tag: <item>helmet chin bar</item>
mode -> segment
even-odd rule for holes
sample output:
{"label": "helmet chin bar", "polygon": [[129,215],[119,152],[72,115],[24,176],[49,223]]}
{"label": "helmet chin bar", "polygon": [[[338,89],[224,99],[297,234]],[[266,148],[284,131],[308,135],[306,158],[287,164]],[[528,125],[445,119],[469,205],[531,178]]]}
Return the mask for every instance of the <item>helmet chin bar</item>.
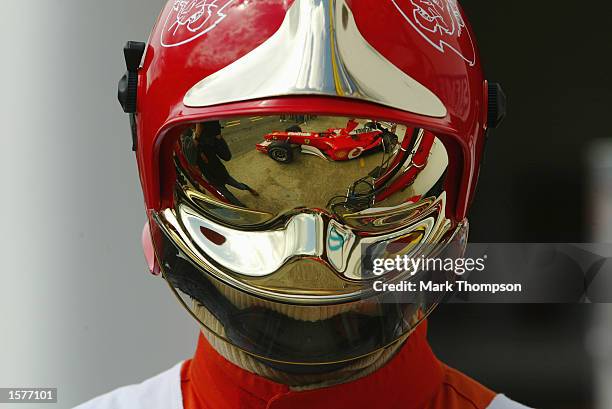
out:
{"label": "helmet chin bar", "polygon": [[[189,268],[176,267],[181,271],[164,276],[183,305],[199,323],[211,333],[241,350],[272,366],[290,368],[296,365],[310,367],[307,372],[333,370],[345,363],[370,354],[393,343],[405,333],[403,327],[397,324],[408,317],[415,324],[426,317],[433,306],[424,311],[415,304],[381,304],[376,314],[370,316],[351,309],[326,319],[314,321],[299,320],[265,307],[261,302],[254,301],[251,307],[239,309],[210,281],[204,280],[192,281],[189,277]],[[361,336],[353,338],[339,335],[338,331],[351,331]],[[219,333],[218,326],[223,327],[223,334]],[[363,334],[371,334],[366,338],[360,338]]]}
{"label": "helmet chin bar", "polygon": [[[416,294],[409,300],[395,293],[371,294],[355,301],[329,305],[313,305],[285,304],[256,297],[220,281],[194,263],[177,244],[176,239],[159,229],[160,220],[155,215],[154,234],[157,254],[164,277],[182,304],[199,323],[217,337],[274,368],[288,372],[301,373],[314,373],[334,370],[349,362],[376,352],[393,344],[411,331],[424,320],[440,301],[444,294],[438,294],[436,298],[426,293]],[[419,278],[435,281],[454,280],[454,273],[422,272]],[[453,243],[467,230],[463,225],[454,235]],[[297,368],[304,365],[311,368]]]}

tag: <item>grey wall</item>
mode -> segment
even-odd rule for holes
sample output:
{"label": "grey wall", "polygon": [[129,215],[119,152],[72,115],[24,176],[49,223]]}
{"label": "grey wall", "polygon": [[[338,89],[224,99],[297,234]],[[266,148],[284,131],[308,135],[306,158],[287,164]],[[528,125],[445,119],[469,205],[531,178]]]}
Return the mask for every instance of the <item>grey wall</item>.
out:
{"label": "grey wall", "polygon": [[[192,354],[197,337],[197,327],[178,305],[162,280],[148,275],[140,246],[140,235],[145,217],[127,120],[116,101],[116,83],[125,69],[121,50],[126,40],[146,40],[164,0],[38,0],[2,3],[0,75],[0,139],[0,387],[59,387],[59,404],[44,407],[67,408],[120,385],[137,382],[162,371]],[[21,409],[41,405],[14,405]]]}

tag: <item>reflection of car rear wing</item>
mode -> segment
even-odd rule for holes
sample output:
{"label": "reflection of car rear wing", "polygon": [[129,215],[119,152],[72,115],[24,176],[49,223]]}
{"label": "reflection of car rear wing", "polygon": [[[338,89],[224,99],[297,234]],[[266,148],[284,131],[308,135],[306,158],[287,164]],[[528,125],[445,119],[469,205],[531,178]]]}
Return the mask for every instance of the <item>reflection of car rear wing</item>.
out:
{"label": "reflection of car rear wing", "polygon": [[322,151],[315,147],[307,145],[301,145],[301,153],[313,155],[321,158],[327,161],[328,161],[328,159]]}
{"label": "reflection of car rear wing", "polygon": [[345,130],[348,134],[349,133],[356,129],[359,124],[354,118],[350,118],[352,119],[349,119],[345,128]]}

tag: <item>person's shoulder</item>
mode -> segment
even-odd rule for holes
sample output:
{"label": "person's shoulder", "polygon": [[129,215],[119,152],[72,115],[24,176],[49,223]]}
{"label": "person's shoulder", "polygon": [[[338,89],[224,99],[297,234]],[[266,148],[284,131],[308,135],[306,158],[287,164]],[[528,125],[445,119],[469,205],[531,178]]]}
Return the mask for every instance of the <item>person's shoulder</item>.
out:
{"label": "person's shoulder", "polygon": [[180,373],[183,361],[170,369],[155,376],[139,384],[125,386],[95,398],[72,409],[183,409],[182,401]]}
{"label": "person's shoulder", "polygon": [[442,388],[437,400],[444,403],[441,407],[457,409],[529,409],[529,408],[511,400],[505,396],[494,392],[465,374],[443,364],[444,368],[444,378]]}
{"label": "person's shoulder", "polygon": [[503,395],[499,394],[494,399],[488,407],[487,409],[532,409],[512,400]]}

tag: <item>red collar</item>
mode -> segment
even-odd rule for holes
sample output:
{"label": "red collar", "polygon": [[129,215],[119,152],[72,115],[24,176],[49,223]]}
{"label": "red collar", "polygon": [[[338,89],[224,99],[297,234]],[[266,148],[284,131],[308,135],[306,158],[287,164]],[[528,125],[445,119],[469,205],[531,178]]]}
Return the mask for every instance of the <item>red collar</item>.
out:
{"label": "red collar", "polygon": [[294,392],[284,385],[278,384],[244,370],[227,361],[215,351],[201,334],[194,358],[184,367],[183,392],[186,399],[190,395],[190,404],[184,409],[232,409],[236,408],[271,409],[294,409],[322,407],[329,409],[346,409],[383,407],[387,409],[414,409],[424,407],[440,388],[444,375],[442,364],[435,357],[426,340],[426,324],[423,324],[411,335],[396,357],[381,369],[368,376],[349,383],[310,391]]}

